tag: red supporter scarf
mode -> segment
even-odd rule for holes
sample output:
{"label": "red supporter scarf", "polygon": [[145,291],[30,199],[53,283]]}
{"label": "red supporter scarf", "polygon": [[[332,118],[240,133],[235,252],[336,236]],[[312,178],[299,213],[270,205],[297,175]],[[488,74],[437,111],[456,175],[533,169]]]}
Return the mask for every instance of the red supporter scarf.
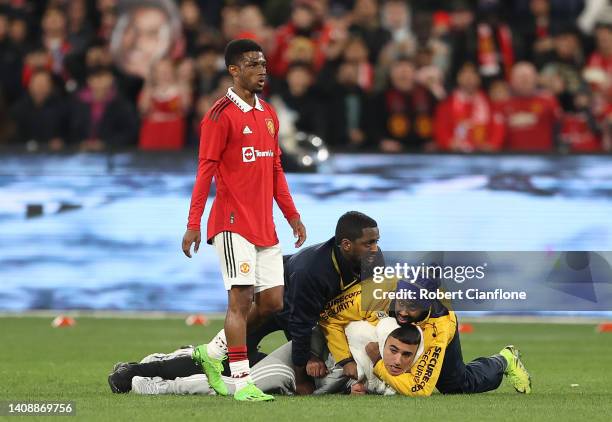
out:
{"label": "red supporter scarf", "polygon": [[[510,28],[504,24],[499,25],[495,30],[488,24],[484,23],[480,23],[477,28],[477,54],[480,73],[485,76],[494,76],[500,74],[502,69],[505,76],[509,75],[514,62],[514,55],[512,43],[512,36]],[[495,41],[495,35],[497,38],[497,45]],[[503,68],[500,68],[500,61]]]}

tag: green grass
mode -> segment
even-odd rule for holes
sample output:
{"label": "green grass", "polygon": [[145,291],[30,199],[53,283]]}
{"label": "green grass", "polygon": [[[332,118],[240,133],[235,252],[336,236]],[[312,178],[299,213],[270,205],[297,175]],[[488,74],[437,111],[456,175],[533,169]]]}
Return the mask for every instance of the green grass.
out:
{"label": "green grass", "polygon": [[[188,327],[179,319],[155,320],[105,319],[80,318],[76,327],[53,330],[47,318],[0,318],[0,400],[76,401],[77,417],[68,420],[159,420],[242,421],[249,422],[261,420],[277,422],[288,420],[330,421],[408,421],[505,420],[520,421],[543,420],[611,420],[612,408],[612,334],[597,334],[593,325],[475,323],[475,333],[462,335],[464,358],[469,359],[498,352],[505,344],[512,343],[522,348],[525,362],[533,377],[533,395],[527,396],[518,394],[505,382],[494,392],[468,396],[444,396],[436,394],[429,398],[385,397],[372,396],[280,397],[273,403],[236,403],[230,398],[183,396],[178,397],[164,396],[159,397],[111,394],[106,381],[107,374],[114,363],[121,360],[137,360],[152,352],[173,350],[180,345],[206,341],[220,328],[220,321],[205,327]],[[275,335],[266,339],[264,349],[270,350],[281,343],[283,336]]]}

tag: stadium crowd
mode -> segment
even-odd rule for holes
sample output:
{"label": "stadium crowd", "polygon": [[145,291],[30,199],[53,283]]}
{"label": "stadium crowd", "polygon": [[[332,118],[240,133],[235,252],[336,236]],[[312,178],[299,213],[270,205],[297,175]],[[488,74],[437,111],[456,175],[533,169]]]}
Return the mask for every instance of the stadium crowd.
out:
{"label": "stadium crowd", "polygon": [[233,0],[0,0],[0,144],[22,146],[29,150],[66,150],[99,151],[109,148],[138,148],[144,150],[177,150],[197,145],[201,118],[232,82],[223,65],[223,47],[230,39],[251,38],[263,46],[267,57],[269,80],[264,95],[278,111],[282,139],[301,131],[321,136],[332,150],[399,152],[455,151],[605,152],[612,150],[612,8],[606,0],[430,0]]}

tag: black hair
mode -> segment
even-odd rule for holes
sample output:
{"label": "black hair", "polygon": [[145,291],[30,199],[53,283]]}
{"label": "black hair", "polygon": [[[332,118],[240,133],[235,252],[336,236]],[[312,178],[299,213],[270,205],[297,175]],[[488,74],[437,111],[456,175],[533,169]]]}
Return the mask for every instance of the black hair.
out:
{"label": "black hair", "polygon": [[369,216],[357,211],[349,211],[341,216],[338,221],[336,226],[335,235],[336,243],[339,244],[343,239],[347,239],[353,241],[363,236],[363,229],[377,227],[377,222]]}
{"label": "black hair", "polygon": [[212,53],[216,54],[220,52],[218,48],[212,44],[204,43],[205,44],[201,44],[196,47],[195,56],[200,56],[206,54]]}
{"label": "black hair", "polygon": [[224,55],[225,57],[225,64],[227,68],[231,65],[237,65],[239,61],[244,53],[256,51],[257,52],[263,52],[262,47],[254,41],[250,39],[239,39],[229,42],[226,47]]}
{"label": "black hair", "polygon": [[112,67],[101,65],[97,65],[99,66],[93,66],[87,69],[87,78],[95,77],[107,74],[114,76]]}
{"label": "black hair", "polygon": [[415,325],[411,324],[407,324],[395,329],[388,335],[394,338],[405,344],[412,345],[419,345],[421,341],[421,333]]}
{"label": "black hair", "polygon": [[96,48],[106,48],[108,44],[107,43],[105,40],[99,37],[96,37],[88,44],[87,49]]}
{"label": "black hair", "polygon": [[310,63],[303,61],[296,61],[289,63],[289,64],[287,68],[287,73],[292,70],[297,69],[301,69],[307,71],[308,73],[313,74],[313,69]]}
{"label": "black hair", "polygon": [[579,28],[574,24],[567,24],[559,26],[556,30],[553,31],[553,36],[561,36],[570,35],[575,37],[580,41],[582,37],[582,34]]}

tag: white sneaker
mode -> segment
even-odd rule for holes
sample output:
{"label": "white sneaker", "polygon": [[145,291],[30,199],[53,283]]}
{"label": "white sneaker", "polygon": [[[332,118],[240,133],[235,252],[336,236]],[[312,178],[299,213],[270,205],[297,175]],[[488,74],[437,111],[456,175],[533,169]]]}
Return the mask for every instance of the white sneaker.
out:
{"label": "white sneaker", "polygon": [[149,378],[151,377],[146,377],[134,376],[132,379],[132,390],[135,394],[148,395],[162,395],[167,393],[168,386],[168,382],[159,377]]}

